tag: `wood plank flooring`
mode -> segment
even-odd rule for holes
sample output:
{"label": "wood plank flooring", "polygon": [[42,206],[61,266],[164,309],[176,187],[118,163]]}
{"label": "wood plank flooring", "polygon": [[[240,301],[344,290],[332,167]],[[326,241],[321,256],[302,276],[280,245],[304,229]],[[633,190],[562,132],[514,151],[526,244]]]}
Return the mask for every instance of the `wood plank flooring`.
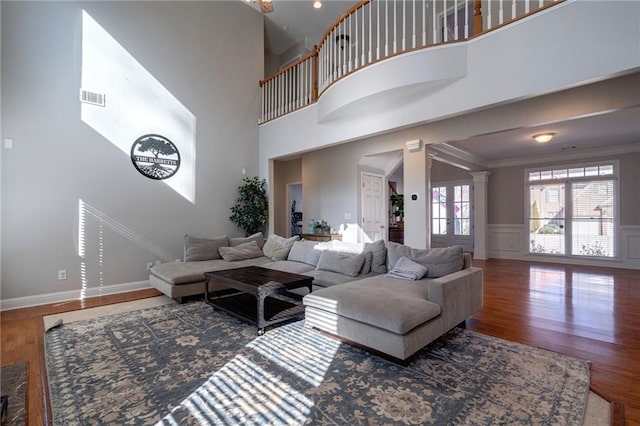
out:
{"label": "wood plank flooring", "polygon": [[[467,328],[490,335],[590,360],[592,364],[591,384],[600,394],[623,403],[626,425],[640,425],[640,271],[498,260],[481,261],[475,260],[473,265],[483,268],[485,284],[484,309],[467,321]],[[43,407],[43,390],[45,383],[42,316],[57,313],[155,296],[159,294],[156,290],[140,291],[2,312],[0,316],[0,365],[6,365],[25,361],[29,361],[28,406],[28,425],[48,424],[48,416]]]}

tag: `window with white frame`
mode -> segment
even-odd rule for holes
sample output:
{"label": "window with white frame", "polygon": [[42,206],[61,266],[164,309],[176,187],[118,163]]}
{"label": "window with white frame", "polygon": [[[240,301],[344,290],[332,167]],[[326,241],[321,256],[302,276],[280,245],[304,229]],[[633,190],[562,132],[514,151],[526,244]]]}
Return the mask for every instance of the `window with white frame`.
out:
{"label": "window with white frame", "polygon": [[537,169],[529,169],[525,171],[527,202],[526,210],[528,219],[529,235],[529,252],[547,254],[612,258],[616,256],[618,196],[618,161],[603,162],[579,165],[548,167]]}

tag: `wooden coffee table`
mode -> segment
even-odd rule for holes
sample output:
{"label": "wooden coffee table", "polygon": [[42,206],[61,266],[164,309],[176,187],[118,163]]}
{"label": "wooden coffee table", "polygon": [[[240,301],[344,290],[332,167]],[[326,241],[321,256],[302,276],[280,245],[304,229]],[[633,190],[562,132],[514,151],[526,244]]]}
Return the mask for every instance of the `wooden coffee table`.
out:
{"label": "wooden coffee table", "polygon": [[[265,327],[286,321],[304,318],[304,308],[301,302],[302,297],[289,291],[306,286],[311,293],[313,277],[301,275],[254,266],[234,269],[224,270],[205,273],[205,302],[212,306],[257,326],[259,335],[263,335]],[[210,293],[209,282],[221,282],[228,288]]]}

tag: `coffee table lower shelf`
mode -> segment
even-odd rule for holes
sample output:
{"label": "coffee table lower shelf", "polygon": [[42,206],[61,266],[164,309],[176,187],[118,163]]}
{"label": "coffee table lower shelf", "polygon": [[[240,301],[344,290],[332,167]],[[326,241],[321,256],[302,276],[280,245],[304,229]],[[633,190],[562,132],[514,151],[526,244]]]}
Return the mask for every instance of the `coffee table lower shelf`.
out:
{"label": "coffee table lower shelf", "polygon": [[304,306],[282,300],[271,296],[264,298],[264,317],[263,321],[258,321],[257,302],[256,297],[250,294],[239,292],[235,294],[220,296],[211,295],[205,300],[209,305],[222,310],[244,321],[257,326],[259,334],[263,334],[265,327],[287,321],[300,319],[304,319]]}

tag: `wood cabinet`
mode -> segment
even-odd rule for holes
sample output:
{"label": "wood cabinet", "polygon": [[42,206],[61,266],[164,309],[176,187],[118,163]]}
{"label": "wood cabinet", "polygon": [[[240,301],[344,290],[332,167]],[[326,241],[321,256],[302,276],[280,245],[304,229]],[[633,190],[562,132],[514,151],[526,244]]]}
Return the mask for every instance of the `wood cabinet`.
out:
{"label": "wood cabinet", "polygon": [[315,241],[319,241],[324,242],[334,240],[342,240],[342,235],[336,234],[301,234],[301,238],[306,240]]}
{"label": "wood cabinet", "polygon": [[389,233],[388,240],[392,242],[395,242],[400,244],[404,244],[404,227],[402,226],[390,226],[389,229]]}

